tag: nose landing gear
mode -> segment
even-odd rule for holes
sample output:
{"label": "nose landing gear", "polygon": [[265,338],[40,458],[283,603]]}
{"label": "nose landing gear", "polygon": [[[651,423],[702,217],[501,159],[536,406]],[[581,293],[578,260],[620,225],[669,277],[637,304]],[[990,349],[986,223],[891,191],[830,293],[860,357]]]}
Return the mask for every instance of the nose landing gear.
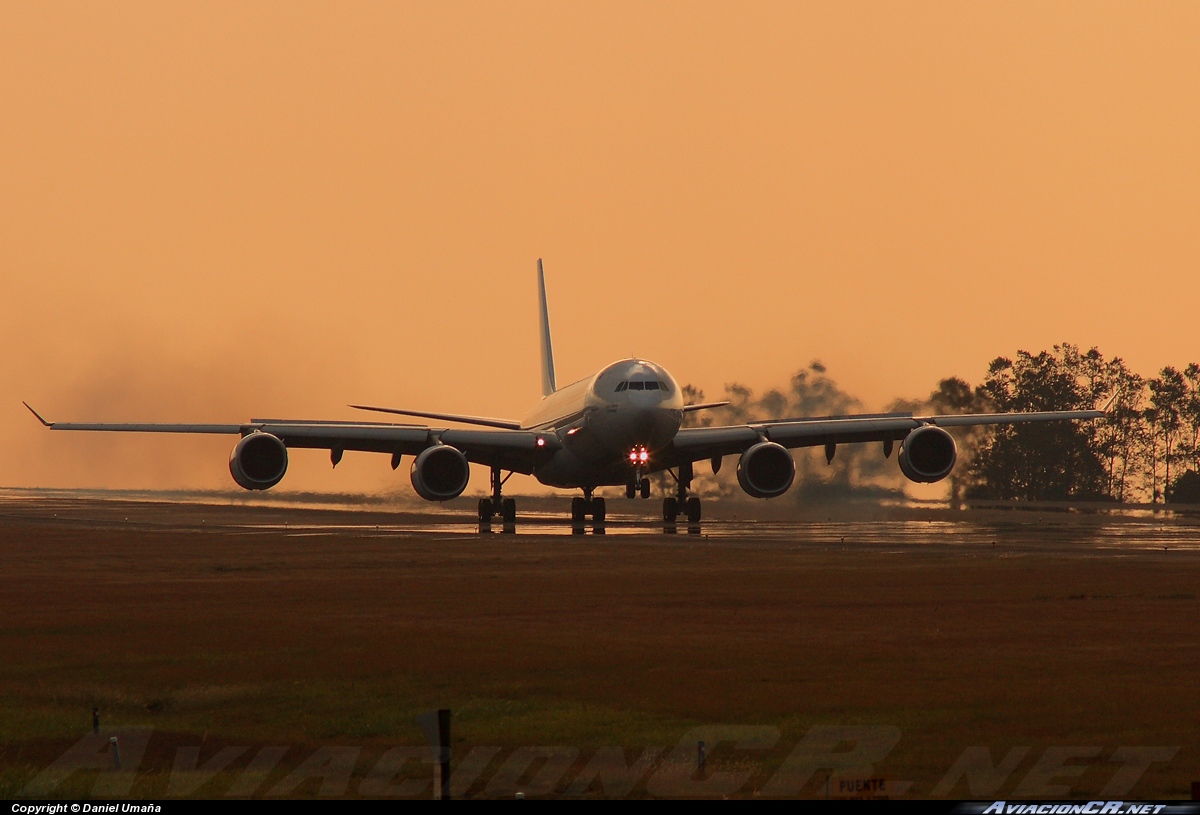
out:
{"label": "nose landing gear", "polygon": [[626,485],[626,498],[631,499],[637,497],[640,493],[641,498],[646,499],[650,498],[651,488],[650,478],[643,476],[639,478],[636,474]]}
{"label": "nose landing gear", "polygon": [[648,449],[643,445],[638,445],[632,449],[628,456],[630,465],[632,469],[629,480],[626,486],[626,497],[632,500],[639,492],[643,499],[649,498],[651,489],[650,481],[644,474],[649,458]]}

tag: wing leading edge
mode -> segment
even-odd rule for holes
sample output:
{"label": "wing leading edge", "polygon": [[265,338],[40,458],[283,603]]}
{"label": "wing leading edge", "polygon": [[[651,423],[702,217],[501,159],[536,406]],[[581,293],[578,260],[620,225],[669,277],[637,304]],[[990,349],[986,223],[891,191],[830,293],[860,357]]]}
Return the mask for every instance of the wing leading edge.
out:
{"label": "wing leading edge", "polygon": [[792,448],[878,441],[900,441],[918,427],[930,425],[944,428],[1041,422],[1100,419],[1107,414],[1102,410],[1086,410],[991,414],[971,414],[936,416],[916,416],[885,414],[851,417],[773,421],[721,427],[681,429],[664,457],[676,463],[739,453],[759,441],[771,441],[788,448]]}
{"label": "wing leading edge", "polygon": [[258,432],[276,436],[289,448],[372,452],[396,455],[416,455],[430,447],[443,444],[458,448],[469,461],[527,474],[562,446],[554,434],[504,428],[484,430],[370,422],[307,421],[275,419],[262,419],[240,424],[128,423],[82,423],[50,422],[26,404],[38,421],[51,430],[117,432],[236,435],[245,436]]}

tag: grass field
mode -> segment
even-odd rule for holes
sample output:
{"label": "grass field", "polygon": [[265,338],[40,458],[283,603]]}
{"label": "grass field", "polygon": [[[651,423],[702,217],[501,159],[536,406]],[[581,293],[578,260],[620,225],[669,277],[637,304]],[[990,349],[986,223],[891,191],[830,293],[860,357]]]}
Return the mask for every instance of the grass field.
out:
{"label": "grass field", "polygon": [[[13,797],[91,730],[91,708],[99,705],[105,727],[153,729],[128,795],[429,795],[428,787],[382,788],[378,763],[394,747],[424,744],[413,716],[439,706],[453,709],[457,794],[486,797],[512,794],[663,794],[664,755],[690,756],[698,727],[758,728],[763,747],[720,741],[742,730],[709,730],[708,786],[678,787],[680,793],[746,796],[789,790],[770,781],[814,726],[865,726],[900,737],[875,766],[910,797],[1045,794],[1095,798],[1142,747],[1179,748],[1152,761],[1123,794],[1146,798],[1186,797],[1200,770],[1198,548],[1098,548],[1087,535],[1043,535],[1049,526],[1007,526],[989,542],[937,542],[888,545],[886,522],[868,545],[797,526],[768,540],[677,536],[478,536],[431,531],[394,536],[372,534],[368,525],[320,534],[222,525],[222,509],[154,508],[98,504],[61,519],[35,507],[8,511],[0,523],[0,796]],[[650,747],[659,747],[631,786],[572,783],[597,755],[631,763]],[[124,791],[93,769],[71,773],[46,794],[71,797]],[[982,747],[996,766],[1011,753],[1013,766],[940,782]],[[823,796],[825,772],[808,773],[791,793]],[[391,781],[429,779],[430,764],[410,760]],[[210,769],[236,753],[224,768],[209,774],[184,772],[213,759]],[[253,764],[272,748],[287,748],[275,765]],[[306,762],[312,778],[281,783]]]}

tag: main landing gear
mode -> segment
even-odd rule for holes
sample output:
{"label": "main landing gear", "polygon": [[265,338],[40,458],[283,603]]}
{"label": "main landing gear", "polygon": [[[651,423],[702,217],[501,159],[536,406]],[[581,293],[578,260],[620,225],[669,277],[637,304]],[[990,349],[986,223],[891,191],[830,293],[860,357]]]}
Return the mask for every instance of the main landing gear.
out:
{"label": "main landing gear", "polygon": [[478,508],[478,519],[481,529],[490,530],[493,518],[498,514],[501,519],[504,532],[510,533],[515,531],[516,507],[514,498],[502,498],[502,486],[511,475],[502,478],[500,467],[491,467],[491,474],[492,496],[488,498],[480,498]]}
{"label": "main landing gear", "polygon": [[665,498],[663,502],[663,518],[666,532],[674,532],[679,514],[685,515],[689,528],[689,532],[698,533],[702,515],[700,498],[693,496],[687,496],[693,476],[693,468],[691,462],[686,462],[678,467],[678,472],[675,476],[677,485],[676,495]]}
{"label": "main landing gear", "polygon": [[573,532],[577,534],[582,534],[586,521],[590,516],[596,534],[603,534],[606,511],[605,499],[601,497],[593,497],[593,488],[584,488],[584,496],[573,498],[571,504],[571,520]]}

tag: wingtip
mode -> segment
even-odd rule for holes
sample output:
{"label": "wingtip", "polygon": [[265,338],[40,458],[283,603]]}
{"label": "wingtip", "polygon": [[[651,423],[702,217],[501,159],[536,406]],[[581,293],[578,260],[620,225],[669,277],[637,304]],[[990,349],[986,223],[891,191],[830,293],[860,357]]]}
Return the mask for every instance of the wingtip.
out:
{"label": "wingtip", "polygon": [[24,400],[22,403],[37,419],[44,427],[52,427],[53,423],[49,422],[44,418],[26,402]]}

